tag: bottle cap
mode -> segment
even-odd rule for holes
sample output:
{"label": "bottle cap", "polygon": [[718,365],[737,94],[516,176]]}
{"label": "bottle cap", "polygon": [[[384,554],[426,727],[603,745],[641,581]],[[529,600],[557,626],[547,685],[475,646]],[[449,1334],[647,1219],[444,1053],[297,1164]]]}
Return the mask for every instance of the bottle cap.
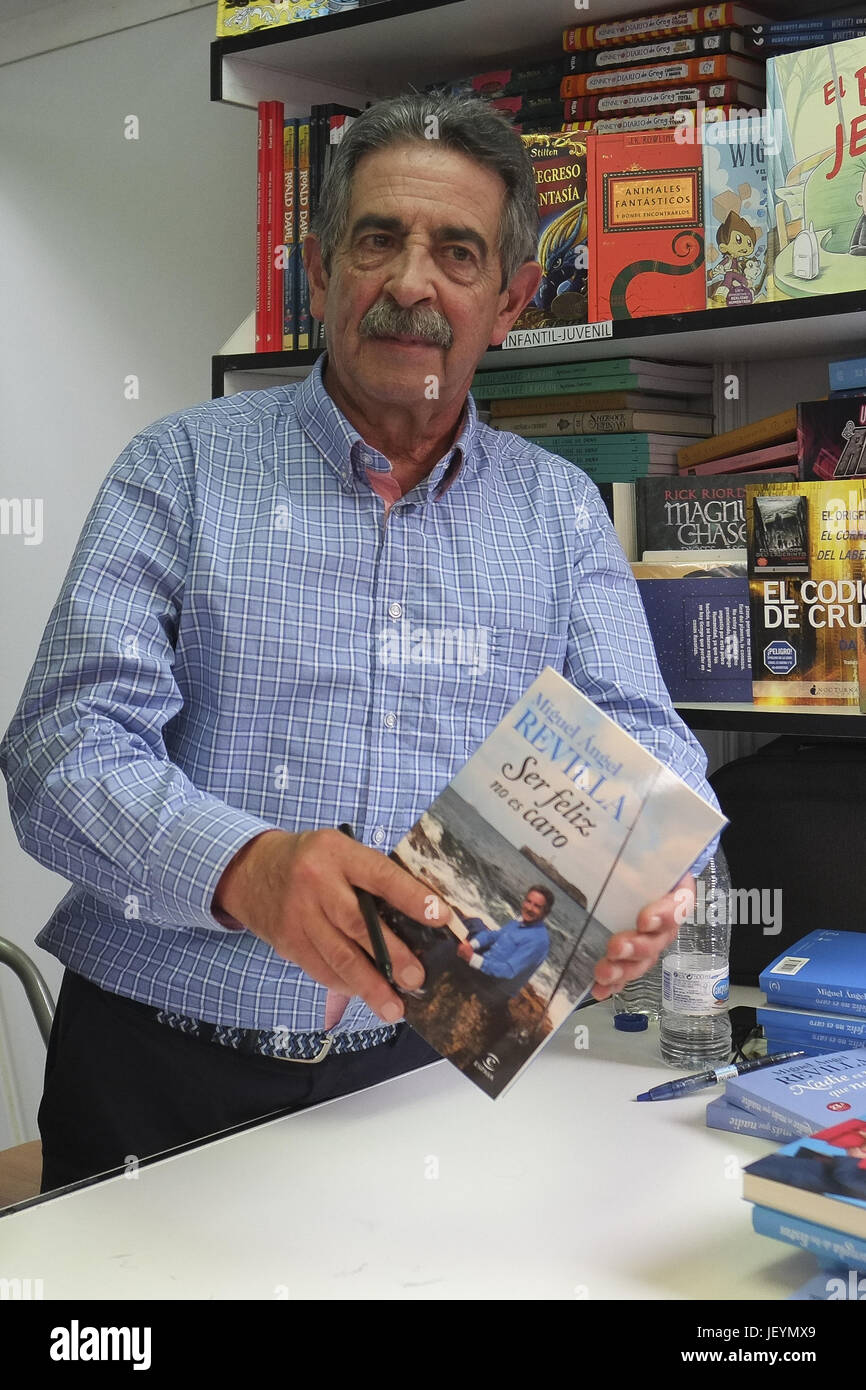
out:
{"label": "bottle cap", "polygon": [[644,1013],[630,1013],[622,1012],[614,1015],[614,1027],[622,1031],[634,1031],[634,1032],[646,1030],[648,1026],[648,1015]]}

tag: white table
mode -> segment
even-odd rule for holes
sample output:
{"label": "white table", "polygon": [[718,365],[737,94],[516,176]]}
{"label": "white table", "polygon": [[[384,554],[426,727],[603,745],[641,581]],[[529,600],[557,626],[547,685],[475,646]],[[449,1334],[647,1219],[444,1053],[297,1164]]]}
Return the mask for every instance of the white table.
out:
{"label": "white table", "polygon": [[[493,1103],[445,1061],[293,1117],[273,1120],[140,1169],[137,1178],[113,1177],[0,1219],[0,1278],[42,1277],[45,1299],[480,1299],[783,1299],[815,1271],[812,1258],[751,1232],[751,1205],[742,1200],[739,1165],[773,1149],[768,1143],[708,1129],[703,1116],[708,1093],[681,1101],[637,1105],[635,1095],[675,1074],[652,1055],[658,1036],[616,1033],[608,1003],[575,1014],[505,1097]],[[587,1049],[575,1048],[575,1026],[588,1028]],[[736,991],[736,1002],[756,1002],[757,991]]]}

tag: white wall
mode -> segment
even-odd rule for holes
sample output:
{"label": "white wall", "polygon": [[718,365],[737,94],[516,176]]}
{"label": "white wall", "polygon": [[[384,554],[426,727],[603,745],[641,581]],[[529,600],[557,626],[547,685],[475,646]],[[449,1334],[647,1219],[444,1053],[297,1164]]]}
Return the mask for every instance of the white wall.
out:
{"label": "white wall", "polygon": [[[215,4],[123,29],[132,16],[155,12],[154,0],[111,7],[120,30],[0,67],[0,498],[43,498],[44,536],[41,544],[25,545],[23,536],[0,533],[0,727],[9,724],[91,501],[115,457],[138,429],[161,416],[210,396],[210,358],[250,310],[254,300],[256,113],[209,102],[209,45],[215,33]],[[45,1050],[16,977],[0,966],[0,1148],[35,1137]],[[69,885],[21,852],[12,829],[4,787],[0,785],[0,932],[32,954],[56,998],[62,968],[32,942]],[[124,399],[124,378],[134,373],[140,380],[139,400]],[[126,116],[138,116],[140,139],[124,139]]]}

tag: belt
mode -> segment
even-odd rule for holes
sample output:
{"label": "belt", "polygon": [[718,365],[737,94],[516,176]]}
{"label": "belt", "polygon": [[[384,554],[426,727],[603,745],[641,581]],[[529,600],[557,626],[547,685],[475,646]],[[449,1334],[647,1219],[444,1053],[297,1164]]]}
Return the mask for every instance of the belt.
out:
{"label": "belt", "polygon": [[157,1022],[197,1039],[230,1048],[243,1055],[257,1055],[294,1062],[318,1063],[328,1055],[363,1051],[391,1040],[396,1036],[398,1025],[385,1025],[372,1030],[337,1033],[321,1030],[302,1033],[282,1028],[274,1030],[253,1030],[211,1023],[153,1009],[153,1014]]}

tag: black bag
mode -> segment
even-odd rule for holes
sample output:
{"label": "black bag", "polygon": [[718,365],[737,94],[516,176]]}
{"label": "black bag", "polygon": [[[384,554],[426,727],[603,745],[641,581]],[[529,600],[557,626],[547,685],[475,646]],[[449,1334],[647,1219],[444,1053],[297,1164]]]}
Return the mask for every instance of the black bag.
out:
{"label": "black bag", "polygon": [[754,753],[720,767],[709,780],[730,823],[723,833],[722,844],[734,889],[753,890],[747,904],[742,893],[733,896],[730,963],[732,984],[756,986],[759,972],[792,943],[817,928],[865,931],[864,890],[866,883],[866,740],[781,736]]}

